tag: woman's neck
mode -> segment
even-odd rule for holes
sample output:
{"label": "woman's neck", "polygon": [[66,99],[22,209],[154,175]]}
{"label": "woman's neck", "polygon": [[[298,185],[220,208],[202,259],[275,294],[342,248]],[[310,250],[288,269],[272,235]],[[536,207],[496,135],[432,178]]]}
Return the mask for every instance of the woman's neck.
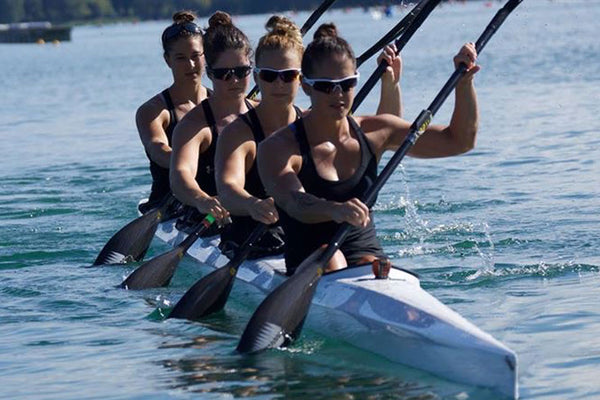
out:
{"label": "woman's neck", "polygon": [[349,125],[346,117],[340,119],[332,118],[332,116],[322,113],[312,108],[304,120],[306,131],[310,133],[311,142],[316,143],[320,143],[325,141],[337,143],[349,135]]}
{"label": "woman's neck", "polygon": [[169,89],[171,95],[175,102],[191,102],[197,105],[198,104],[207,97],[208,93],[207,89],[200,83],[195,85],[191,85],[188,83],[183,84],[183,83],[174,82]]}
{"label": "woman's neck", "polygon": [[233,115],[238,115],[244,113],[248,111],[248,107],[246,105],[245,98],[243,95],[239,96],[224,96],[219,93],[215,92],[209,99],[209,103],[211,107],[216,119],[219,120],[227,117]]}
{"label": "woman's neck", "polygon": [[256,108],[257,115],[260,121],[266,138],[279,129],[293,122],[296,118],[296,111],[292,103],[288,103],[277,101],[271,101],[268,99],[263,99]]}

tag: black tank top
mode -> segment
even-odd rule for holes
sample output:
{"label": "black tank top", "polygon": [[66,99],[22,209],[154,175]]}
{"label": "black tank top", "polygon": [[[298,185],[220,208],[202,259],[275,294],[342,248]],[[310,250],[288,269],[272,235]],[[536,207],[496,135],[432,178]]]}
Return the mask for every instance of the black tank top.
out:
{"label": "black tank top", "polygon": [[[232,224],[221,232],[221,237],[223,241],[231,241],[240,246],[259,223],[249,216],[237,216],[231,215]],[[255,258],[266,255],[279,254],[283,251],[283,245],[277,250],[270,251],[265,249],[273,246],[277,239],[268,235],[276,236],[282,239],[283,232],[278,227],[279,223],[271,226],[267,232],[259,242],[252,247],[259,249],[248,258]],[[268,197],[258,173],[257,163],[254,162],[245,177],[245,182],[244,189],[251,195],[260,199],[264,199]],[[251,109],[246,113],[239,116],[248,125],[252,132],[254,140],[257,145],[265,139],[265,133],[255,109]],[[302,116],[302,112],[298,107],[294,106],[297,121]]]}
{"label": "black tank top", "polygon": [[[377,177],[377,159],[370,146],[362,130],[353,118],[347,116],[350,127],[355,133],[360,146],[360,163],[354,174],[346,179],[337,181],[326,180],[319,175],[314,162],[302,119],[296,122],[292,126],[302,157],[302,164],[298,177],[306,192],[318,197],[332,201],[343,202],[355,198],[361,198]],[[285,255],[288,274],[292,274],[297,266],[317,248],[328,242],[341,225],[333,221],[311,224],[301,222],[287,214],[284,210],[278,209],[282,226],[286,234],[288,244]],[[383,255],[383,251],[376,237],[373,222],[364,228],[353,227],[340,249],[350,265],[357,262],[361,256],[368,254],[379,256]]]}
{"label": "black tank top", "polygon": [[[145,152],[150,162],[150,169],[152,180],[151,192],[147,203],[148,207],[158,203],[163,200],[170,191],[169,169],[159,165],[151,159],[147,151]],[[165,130],[169,147],[172,147],[172,135],[176,125],[178,122],[175,111],[175,107],[168,88],[160,92],[169,113],[169,123]],[[213,90],[207,89],[207,97],[211,96]]]}
{"label": "black tank top", "polygon": [[[150,171],[152,176],[152,180],[151,192],[148,200],[148,204],[154,204],[159,202],[170,192],[169,169],[159,165],[151,159],[147,151],[145,152],[150,162]],[[175,108],[170,95],[168,89],[164,89],[161,94],[168,110],[170,118],[169,123],[165,130],[168,141],[168,145],[171,147],[173,131],[178,121],[175,112]]]}
{"label": "black tank top", "polygon": [[[202,106],[207,124],[210,129],[211,135],[211,142],[208,148],[199,156],[196,180],[201,189],[209,195],[212,196],[217,196],[214,166],[217,139],[218,137],[218,132],[215,118],[207,98],[199,104]],[[247,109],[253,109],[252,104],[246,99],[244,99]]]}

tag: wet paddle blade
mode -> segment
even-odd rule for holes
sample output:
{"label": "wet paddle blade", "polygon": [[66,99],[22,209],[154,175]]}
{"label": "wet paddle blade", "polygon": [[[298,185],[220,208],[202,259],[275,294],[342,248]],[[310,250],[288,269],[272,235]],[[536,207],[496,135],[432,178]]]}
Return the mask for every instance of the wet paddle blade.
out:
{"label": "wet paddle blade", "polygon": [[242,335],[236,350],[242,353],[256,353],[267,349],[285,346],[297,338],[301,330],[319,280],[327,260],[322,258],[322,250],[317,250],[299,266],[297,272],[274,290],[260,305],[253,315]]}
{"label": "wet paddle blade", "polygon": [[182,248],[177,247],[156,257],[140,266],[134,271],[121,283],[120,287],[131,290],[137,290],[167,286],[170,282],[179,263],[185,252]]}
{"label": "wet paddle blade", "polygon": [[153,238],[159,223],[162,219],[162,211],[159,209],[155,209],[137,218],[129,223],[111,237],[99,254],[93,264],[93,266],[107,264],[117,264],[142,260]]}
{"label": "wet paddle blade", "polygon": [[205,316],[221,310],[224,306],[232,289],[235,275],[235,268],[228,263],[228,264],[214,271],[197,281],[184,295],[175,306],[168,318],[176,318],[192,320],[198,320]]}

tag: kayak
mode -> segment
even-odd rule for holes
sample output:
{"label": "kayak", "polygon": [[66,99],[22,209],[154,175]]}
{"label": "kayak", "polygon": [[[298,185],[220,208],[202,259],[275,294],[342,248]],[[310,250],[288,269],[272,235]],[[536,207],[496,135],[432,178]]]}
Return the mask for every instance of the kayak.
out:
{"label": "kayak", "polygon": [[[357,347],[379,355],[394,362],[423,370],[448,380],[460,383],[488,388],[510,398],[518,398],[517,365],[517,355],[506,346],[439,301],[421,287],[418,276],[410,271],[395,267],[390,268],[388,279],[377,279],[369,264],[345,269],[323,275],[319,283],[305,324],[311,330],[325,336],[340,339]],[[256,260],[247,260],[239,267],[235,284],[248,286],[257,303],[286,279],[284,260],[280,255]],[[219,237],[198,239],[186,254],[197,262],[215,269],[224,265],[230,260],[218,250]],[[173,246],[179,243],[188,235],[176,228],[175,220],[160,223],[156,233],[157,237]]]}

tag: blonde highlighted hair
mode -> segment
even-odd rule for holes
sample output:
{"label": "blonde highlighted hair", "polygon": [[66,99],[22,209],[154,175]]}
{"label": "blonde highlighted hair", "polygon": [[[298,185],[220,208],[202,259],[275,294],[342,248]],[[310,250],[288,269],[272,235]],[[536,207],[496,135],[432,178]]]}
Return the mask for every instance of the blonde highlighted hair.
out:
{"label": "blonde highlighted hair", "polygon": [[302,59],[304,48],[302,40],[302,35],[299,27],[286,17],[278,15],[271,16],[265,25],[268,32],[260,38],[255,55],[256,64],[258,64],[262,55],[265,51],[276,50],[292,50],[298,55],[299,59]]}

